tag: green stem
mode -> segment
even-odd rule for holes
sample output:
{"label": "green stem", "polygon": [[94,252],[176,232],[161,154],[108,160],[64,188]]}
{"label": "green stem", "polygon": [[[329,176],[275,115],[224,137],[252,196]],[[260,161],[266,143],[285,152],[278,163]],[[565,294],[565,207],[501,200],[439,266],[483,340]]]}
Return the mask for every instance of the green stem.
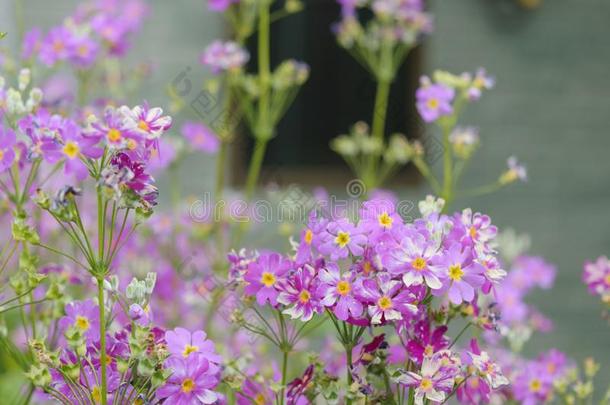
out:
{"label": "green stem", "polygon": [[101,379],[100,389],[101,391],[101,405],[107,405],[107,382],[106,369],[107,365],[106,342],[106,323],[105,318],[104,295],[104,277],[97,277],[98,291],[99,318],[100,326],[100,357]]}
{"label": "green stem", "polygon": [[390,82],[386,80],[381,80],[377,84],[375,103],[373,114],[372,133],[373,138],[383,142],[385,131],[385,127],[390,89]]}
{"label": "green stem", "polygon": [[446,202],[445,206],[445,210],[447,210],[450,204],[453,197],[453,170],[452,155],[451,147],[449,139],[450,133],[450,126],[443,126],[443,167],[444,171],[443,180],[443,193],[442,195]]}
{"label": "green stem", "polygon": [[[217,208],[221,206],[219,203],[222,199],[225,175],[224,175],[228,150],[228,143],[225,139],[221,139],[221,143],[216,165],[216,180],[214,196],[214,200],[215,202],[212,214],[215,217]],[[221,211],[216,228],[217,248],[224,260],[224,221],[223,214]]]}
{"label": "green stem", "polygon": [[285,388],[287,380],[287,375],[288,355],[288,351],[284,350],[283,352],[282,371],[282,383],[281,381],[282,386],[280,396],[280,405],[284,405],[285,401]]}
{"label": "green stem", "polygon": [[[353,382],[353,379],[351,371],[352,363],[352,349],[351,345],[347,344],[349,345],[345,345],[346,361],[346,369],[347,367],[346,373],[347,391],[346,395],[349,395],[349,391],[351,386]],[[349,397],[345,399],[347,405],[352,405],[352,401]]]}
{"label": "green stem", "polygon": [[246,183],[246,188],[245,195],[247,200],[249,200],[253,197],[256,186],[260,173],[265,154],[266,148],[268,141],[263,139],[257,139],[254,148],[254,152],[251,159],[248,172]]}

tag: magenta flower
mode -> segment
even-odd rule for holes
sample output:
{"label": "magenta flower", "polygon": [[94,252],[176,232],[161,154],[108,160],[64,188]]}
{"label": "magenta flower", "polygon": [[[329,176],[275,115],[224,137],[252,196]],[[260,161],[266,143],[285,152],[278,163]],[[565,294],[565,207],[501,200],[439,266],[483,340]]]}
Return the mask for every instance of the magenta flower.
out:
{"label": "magenta flower", "polygon": [[309,265],[305,265],[292,274],[287,281],[281,284],[281,292],[276,301],[286,306],[293,305],[282,312],[288,315],[293,319],[299,319],[304,322],[308,321],[312,318],[314,313],[319,313],[322,309],[317,295],[316,294],[317,281],[314,268]]}
{"label": "magenta flower", "polygon": [[368,235],[369,242],[373,244],[380,240],[380,239],[398,226],[402,225],[402,220],[395,210],[395,205],[393,202],[383,199],[365,201],[360,211],[359,228]]}
{"label": "magenta flower", "polygon": [[223,12],[227,10],[231,4],[235,4],[239,3],[240,0],[208,0],[208,6],[209,10],[216,12]]}
{"label": "magenta flower", "polygon": [[59,61],[66,60],[70,54],[70,43],[73,35],[67,27],[63,26],[59,26],[50,30],[46,37],[42,41],[40,46],[39,57],[42,63],[48,66],[52,66]]}
{"label": "magenta flower", "polygon": [[249,53],[241,46],[237,43],[232,41],[223,42],[218,40],[209,45],[201,56],[199,61],[204,65],[208,65],[214,74],[239,69],[245,65],[249,59]]}
{"label": "magenta flower", "polygon": [[132,191],[142,204],[148,207],[155,206],[157,202],[158,190],[154,184],[154,180],[145,170],[146,168],[143,163],[133,160],[125,153],[118,153],[112,158],[108,167],[102,171],[102,180],[104,185],[115,190],[118,196],[121,196],[124,191]]}
{"label": "magenta flower", "polygon": [[309,261],[313,258],[313,248],[318,248],[322,242],[323,237],[325,234],[325,230],[328,223],[328,220],[319,216],[315,211],[312,211],[309,216],[309,220],[307,225],[301,232],[299,245],[297,246],[296,261],[299,265]]}
{"label": "magenta flower", "polygon": [[471,349],[473,350],[466,355],[470,358],[470,363],[475,369],[479,376],[483,377],[486,383],[494,390],[499,388],[504,385],[508,385],[509,381],[502,373],[500,366],[491,360],[488,353],[479,349],[476,339],[471,340]]}
{"label": "magenta flower", "polygon": [[141,134],[136,132],[132,122],[125,117],[120,110],[109,107],[104,111],[103,120],[97,120],[92,123],[86,134],[88,136],[98,140],[103,139],[105,144],[111,149],[116,150],[135,150],[141,147],[140,142],[144,141]]}
{"label": "magenta flower", "polygon": [[80,331],[87,339],[88,341],[93,342],[99,339],[99,310],[92,300],[87,300],[85,301],[76,301],[69,303],[65,306],[65,311],[66,315],[59,319],[59,327],[62,332],[65,332],[68,328],[73,327]]}
{"label": "magenta flower", "polygon": [[[91,395],[93,401],[97,404],[101,403],[102,394],[100,385],[101,377],[101,371],[99,367],[93,369],[88,365],[83,368],[83,372],[80,375],[80,382],[82,386],[87,388],[87,390]],[[121,378],[120,374],[108,366],[106,369],[106,375],[108,399],[109,403],[112,403],[112,395],[119,387]]]}
{"label": "magenta flower", "polygon": [[399,320],[417,313],[417,306],[413,304],[416,298],[411,292],[406,289],[401,281],[391,279],[390,275],[386,273],[378,274],[376,279],[363,280],[361,286],[358,291],[358,295],[368,303],[368,311],[372,324],[380,324],[386,322]]}
{"label": "magenta flower", "polygon": [[187,138],[192,147],[196,150],[207,153],[217,153],[220,143],[220,141],[213,131],[203,124],[192,122],[186,122],[182,127],[181,132],[184,137]]}
{"label": "magenta flower", "polygon": [[241,386],[240,392],[236,392],[237,405],[252,405],[254,400],[254,404],[269,404],[273,403],[273,398],[275,398],[275,394],[268,385],[254,381],[252,378],[247,378]]}
{"label": "magenta flower", "polygon": [[62,128],[59,142],[46,142],[41,147],[43,154],[49,161],[54,162],[62,159],[65,160],[64,169],[65,173],[69,174],[73,173],[80,182],[88,176],[88,169],[82,159],[87,158],[97,159],[101,157],[103,153],[103,149],[97,146],[98,139],[85,137],[81,134],[81,129],[77,124],[70,120],[66,120]]}
{"label": "magenta flower", "polygon": [[248,295],[255,295],[257,302],[260,306],[264,306],[268,301],[272,306],[276,306],[278,301],[280,282],[283,278],[291,264],[290,262],[286,260],[278,253],[271,253],[259,256],[257,260],[249,264],[247,272],[243,279],[249,284],[245,288],[244,292]]}
{"label": "magenta flower", "polygon": [[131,122],[136,131],[140,131],[147,140],[153,140],[157,139],[166,131],[170,129],[172,122],[172,117],[163,115],[163,109],[159,108],[160,107],[149,108],[148,103],[145,103],[140,106],[136,106],[131,109],[129,107],[125,106],[120,107],[120,111],[127,120]]}
{"label": "magenta flower", "polygon": [[421,369],[420,374],[410,371],[402,374],[395,379],[399,384],[415,388],[415,404],[419,405],[423,405],[424,399],[438,403],[442,402],[446,399],[446,394],[450,392],[454,384],[454,375],[444,370],[443,370],[441,361],[435,357],[424,359]]}
{"label": "magenta flower", "polygon": [[591,294],[598,295],[610,302],[610,262],[607,257],[601,256],[594,262],[586,262],[584,266],[583,279],[584,283],[587,285],[588,289]]}
{"label": "magenta flower", "polygon": [[321,305],[328,307],[334,307],[333,311],[337,318],[343,321],[347,321],[350,316],[353,318],[359,318],[363,312],[363,304],[356,298],[354,288],[355,276],[352,272],[341,273],[339,267],[333,263],[329,263],[325,268],[320,270],[318,277],[321,283],[317,290],[316,294],[321,300]]}
{"label": "magenta flower", "polygon": [[99,54],[99,44],[91,38],[85,35],[74,35],[70,38],[69,47],[69,61],[79,68],[90,68],[95,62]]}
{"label": "magenta flower", "polygon": [[453,89],[442,84],[431,84],[428,78],[424,77],[422,80],[423,86],[418,89],[416,93],[416,104],[419,114],[421,115],[425,122],[433,122],[443,116],[447,116],[453,114],[453,109],[452,102],[456,93]]}
{"label": "magenta flower", "polygon": [[16,136],[13,130],[9,128],[0,127],[0,173],[5,171],[9,169],[13,163],[16,157],[15,153],[14,148],[16,144]]}
{"label": "magenta flower", "polygon": [[363,235],[361,230],[353,225],[348,219],[342,218],[338,220],[331,222],[327,225],[325,234],[322,236],[324,241],[319,248],[320,252],[330,256],[331,260],[336,260],[348,257],[349,253],[355,256],[361,256],[364,251],[364,246],[367,242],[367,237]]}
{"label": "magenta flower", "polygon": [[442,326],[438,327],[431,332],[430,322],[427,320],[423,320],[414,325],[414,337],[407,342],[407,350],[413,360],[417,362],[417,364],[422,364],[423,359],[431,357],[436,353],[445,348],[449,345],[449,341],[445,335],[447,328],[446,326]]}
{"label": "magenta flower", "polygon": [[443,287],[439,290],[433,290],[433,294],[440,295],[447,292],[449,299],[453,304],[458,305],[464,302],[471,302],[475,296],[475,289],[481,286],[485,280],[483,276],[483,269],[481,265],[472,260],[472,251],[468,248],[463,249],[460,244],[454,243],[434,264],[443,276]]}
{"label": "magenta flower", "polygon": [[473,246],[481,246],[485,252],[490,250],[488,245],[494,239],[497,234],[497,228],[491,224],[491,220],[489,216],[478,213],[473,213],[471,209],[467,208],[462,211],[461,215],[457,213],[456,214],[453,219],[454,225],[453,232],[460,234],[462,242],[466,245]]}
{"label": "magenta flower", "polygon": [[173,371],[165,385],[159,388],[156,393],[157,397],[168,404],[213,404],[220,400],[222,396],[213,390],[219,384],[219,375],[220,369],[201,355],[193,355],[186,358],[175,356],[170,357],[165,363],[165,367]]}
{"label": "magenta flower", "polygon": [[214,344],[211,340],[207,339],[207,334],[203,331],[196,331],[192,333],[184,328],[179,327],[165,332],[165,339],[167,343],[168,350],[171,355],[187,358],[195,354],[202,355],[206,359],[212,363],[219,364],[222,360],[220,356],[216,353]]}
{"label": "magenta flower", "polygon": [[383,264],[387,267],[389,272],[396,275],[402,275],[403,282],[408,287],[414,285],[420,285],[424,283],[433,290],[439,290],[442,286],[439,269],[432,265],[433,257],[437,254],[438,248],[438,243],[425,237],[425,236],[419,233],[406,233],[401,238],[400,243],[390,243],[388,247],[382,255]]}
{"label": "magenta flower", "polygon": [[546,377],[545,371],[539,364],[532,362],[523,367],[512,380],[512,390],[516,400],[525,405],[534,405],[547,403],[553,394],[553,380]]}

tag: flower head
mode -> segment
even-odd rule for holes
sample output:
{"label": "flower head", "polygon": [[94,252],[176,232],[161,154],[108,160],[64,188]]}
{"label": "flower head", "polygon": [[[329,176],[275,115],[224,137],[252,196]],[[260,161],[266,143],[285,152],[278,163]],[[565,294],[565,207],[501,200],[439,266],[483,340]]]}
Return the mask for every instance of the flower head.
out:
{"label": "flower head", "polygon": [[207,339],[207,335],[202,331],[196,331],[192,333],[186,329],[179,327],[165,332],[165,339],[167,343],[167,348],[171,355],[176,356],[180,356],[187,358],[196,354],[203,356],[208,361],[212,363],[218,364],[221,362],[221,358],[215,351],[214,343]]}
{"label": "flower head", "polygon": [[440,118],[440,117],[449,115],[453,113],[453,108],[452,104],[455,94],[454,89],[443,84],[437,83],[433,84],[429,83],[429,79],[425,78],[421,81],[425,84],[416,91],[416,105],[418,110],[425,122],[433,122]]}
{"label": "flower head", "polygon": [[284,277],[291,263],[285,259],[278,253],[270,253],[268,254],[263,254],[254,261],[249,264],[247,273],[245,274],[244,279],[248,284],[245,289],[245,293],[249,295],[255,295],[258,304],[262,306],[268,302],[273,306],[277,306],[280,286],[280,282]]}
{"label": "flower head", "polygon": [[220,379],[219,375],[220,371],[219,367],[208,361],[203,355],[195,354],[186,358],[179,356],[172,356],[165,362],[164,366],[173,371],[166,383],[157,390],[156,394],[159,399],[163,400],[167,403],[178,404],[214,404],[222,397],[218,393],[212,390],[218,385]]}

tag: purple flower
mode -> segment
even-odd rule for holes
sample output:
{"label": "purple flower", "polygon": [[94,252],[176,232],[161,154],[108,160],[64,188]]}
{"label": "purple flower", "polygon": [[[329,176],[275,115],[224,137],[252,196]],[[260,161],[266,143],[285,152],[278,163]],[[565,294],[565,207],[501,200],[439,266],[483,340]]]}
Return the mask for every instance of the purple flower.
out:
{"label": "purple flower", "polygon": [[97,159],[101,157],[104,150],[97,146],[98,139],[85,137],[81,134],[81,129],[77,124],[70,120],[65,120],[58,142],[45,142],[41,148],[45,157],[52,162],[64,159],[65,163],[64,170],[66,174],[73,173],[78,180],[82,181],[88,176],[88,169],[82,159],[87,158]]}
{"label": "purple flower", "polygon": [[278,302],[286,306],[292,305],[292,307],[285,309],[283,313],[290,315],[292,319],[299,319],[304,322],[308,321],[312,318],[314,313],[320,312],[321,306],[318,297],[315,292],[317,285],[317,281],[314,268],[309,265],[305,265],[290,276],[287,282],[282,283],[281,290],[282,290],[277,299]]}
{"label": "purple flower", "polygon": [[278,288],[280,287],[279,283],[286,273],[291,263],[286,260],[278,253],[270,253],[259,256],[257,260],[249,264],[247,272],[243,279],[249,284],[245,288],[244,292],[249,295],[255,295],[258,305],[263,306],[267,302],[276,307],[279,294]]}
{"label": "purple flower", "polygon": [[448,372],[443,369],[441,360],[436,357],[424,358],[421,370],[419,374],[410,371],[402,374],[395,379],[399,384],[415,388],[415,404],[419,405],[423,405],[425,399],[438,403],[442,402],[446,399],[446,394],[450,392],[454,384],[454,375]]}
{"label": "purple flower", "polygon": [[414,325],[414,335],[412,339],[408,341],[406,348],[412,359],[419,364],[422,364],[423,359],[431,357],[436,353],[448,346],[449,342],[445,335],[447,328],[446,326],[441,326],[435,329],[432,333],[430,323],[428,320],[423,320]]}
{"label": "purple flower", "polygon": [[527,172],[527,168],[521,163],[518,160],[515,156],[508,157],[507,163],[508,169],[501,175],[499,180],[501,184],[508,184],[518,180],[525,182],[528,178]]}
{"label": "purple flower", "polygon": [[363,246],[367,243],[367,238],[361,231],[345,218],[340,219],[329,223],[323,236],[324,241],[319,248],[320,252],[327,255],[333,260],[345,258],[351,253],[355,256],[359,256],[363,254],[364,250]]}
{"label": "purple flower", "polygon": [[420,233],[407,233],[401,238],[400,243],[390,243],[388,248],[382,256],[382,260],[390,273],[398,275],[402,275],[402,279],[406,286],[425,284],[432,289],[436,290],[442,287],[439,271],[435,266],[432,266],[432,261],[438,250],[437,243],[432,240],[430,240]]}
{"label": "purple flower", "polygon": [[483,269],[481,265],[473,261],[471,248],[462,248],[461,244],[454,243],[433,265],[443,274],[443,287],[439,290],[433,290],[433,294],[438,295],[447,292],[449,299],[453,304],[458,305],[464,302],[471,302],[475,296],[475,288],[481,286],[485,280],[483,276]]}
{"label": "purple flower", "polygon": [[43,40],[40,46],[39,59],[40,57],[41,62],[48,66],[53,66],[57,61],[66,60],[70,54],[69,46],[72,39],[72,33],[66,26],[59,26],[50,30],[46,37]]}
{"label": "purple flower", "polygon": [[92,342],[99,338],[99,310],[92,300],[88,300],[84,301],[76,301],[69,303],[65,306],[65,311],[66,315],[59,320],[59,327],[64,333],[69,327],[74,327],[84,335],[87,339],[87,340]]}
{"label": "purple flower", "polygon": [[193,148],[199,151],[207,153],[217,153],[220,143],[218,138],[211,129],[202,124],[188,121],[182,127],[181,132],[184,137],[188,139]]}
{"label": "purple flower", "polygon": [[118,153],[111,159],[109,167],[102,171],[102,178],[103,184],[115,190],[119,198],[124,191],[131,191],[137,196],[142,204],[147,207],[155,206],[158,195],[158,191],[154,184],[154,180],[150,175],[146,173],[144,163],[133,160],[125,153]]}
{"label": "purple flower", "polygon": [[318,277],[321,283],[317,290],[317,295],[321,300],[322,305],[328,307],[334,307],[333,311],[337,318],[346,322],[349,317],[358,318],[362,315],[363,309],[362,303],[356,298],[354,288],[355,276],[352,272],[341,273],[339,267],[333,263],[329,263],[326,268],[320,270]]}
{"label": "purple flower", "polygon": [[[93,369],[88,365],[83,368],[83,371],[80,375],[80,382],[83,387],[86,387],[88,392],[90,393],[94,403],[99,404],[102,396],[101,387],[99,383],[101,380],[101,371],[99,367]],[[109,403],[112,403],[112,395],[119,387],[121,378],[120,374],[112,369],[111,367],[107,366],[106,371],[107,390]]]}
{"label": "purple flower", "polygon": [[427,122],[433,122],[443,116],[451,115],[453,112],[452,102],[456,93],[453,89],[442,84],[433,84],[429,83],[429,79],[425,78],[421,81],[425,84],[416,91],[416,104],[418,111],[426,123]]}
{"label": "purple flower", "polygon": [[235,70],[239,69],[245,65],[249,59],[249,55],[247,51],[237,43],[232,41],[224,42],[217,40],[208,46],[200,58],[200,62],[205,65],[209,66],[213,73],[217,74],[222,72]]}
{"label": "purple flower", "polygon": [[493,241],[497,233],[497,227],[491,224],[491,220],[489,216],[478,213],[473,213],[471,209],[467,208],[462,211],[461,215],[457,213],[456,214],[453,219],[454,226],[452,231],[457,234],[460,234],[462,242],[466,245],[482,247],[484,251],[490,251],[489,243]]}
{"label": "purple flower", "polygon": [[186,358],[175,356],[170,357],[165,363],[165,367],[173,371],[165,385],[159,388],[156,393],[157,397],[168,404],[213,404],[220,400],[221,395],[212,390],[219,384],[219,368],[201,355],[193,355]]}
{"label": "purple flower", "polygon": [[587,286],[591,294],[599,295],[610,302],[610,262],[607,257],[601,256],[594,262],[586,262],[584,266],[583,279],[584,282]]}
{"label": "purple flower", "polygon": [[33,55],[37,52],[40,46],[40,41],[42,34],[41,29],[35,27],[25,33],[21,50],[21,58],[25,60],[29,59]]}
{"label": "purple flower", "polygon": [[372,324],[379,324],[392,321],[401,320],[406,317],[417,313],[417,306],[413,304],[415,297],[411,292],[406,289],[401,281],[391,279],[390,275],[386,273],[378,274],[377,279],[371,279],[363,281],[358,293],[368,304],[368,311]]}
{"label": "purple flower", "polygon": [[144,103],[142,106],[136,106],[131,109],[129,107],[125,106],[120,107],[120,111],[127,120],[131,121],[131,125],[138,131],[148,140],[158,139],[164,132],[170,129],[172,122],[172,117],[162,115],[164,110],[158,107],[149,108],[148,103]]}
{"label": "purple flower", "polygon": [[395,210],[395,205],[393,202],[383,199],[364,201],[360,214],[359,228],[368,234],[369,243],[374,244],[384,236],[388,234],[391,230],[402,224],[402,220]]}
{"label": "purple flower", "polygon": [[207,339],[206,333],[202,331],[196,331],[192,333],[184,328],[178,327],[173,330],[165,332],[165,339],[167,343],[167,348],[171,355],[188,358],[196,354],[201,355],[211,363],[219,364],[222,360],[220,356],[216,353],[214,343]]}
{"label": "purple flower", "polygon": [[469,88],[467,92],[469,100],[474,101],[480,99],[483,89],[487,90],[492,89],[495,85],[495,81],[493,77],[489,76],[484,68],[477,69],[477,71],[473,80],[472,79],[472,84]]}
{"label": "purple flower", "polygon": [[109,107],[104,112],[103,120],[97,120],[92,123],[86,134],[88,136],[98,140],[103,139],[105,144],[111,149],[116,150],[135,150],[139,148],[142,137],[135,129],[131,120],[127,119],[120,110]]}
{"label": "purple flower", "polygon": [[515,399],[525,405],[534,405],[547,403],[554,391],[552,379],[545,378],[545,371],[540,365],[535,362],[530,362],[527,366],[522,368],[512,380],[512,389]]}
{"label": "purple flower", "polygon": [[9,128],[0,127],[0,173],[5,171],[9,169],[13,163],[16,157],[14,147],[16,144],[16,136],[13,130]]}
{"label": "purple flower", "polygon": [[227,10],[231,4],[235,4],[239,3],[240,0],[208,0],[208,7],[211,11],[218,12],[223,12]]}

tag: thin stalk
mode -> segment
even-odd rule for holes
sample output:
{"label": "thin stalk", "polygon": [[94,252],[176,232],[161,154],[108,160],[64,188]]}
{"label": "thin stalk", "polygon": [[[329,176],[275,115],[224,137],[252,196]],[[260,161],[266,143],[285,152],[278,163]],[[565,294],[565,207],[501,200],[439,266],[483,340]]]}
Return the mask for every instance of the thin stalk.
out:
{"label": "thin stalk", "polygon": [[451,147],[449,139],[450,133],[450,129],[447,127],[443,127],[443,167],[444,171],[443,180],[443,198],[445,199],[446,203],[445,207],[447,207],[451,204],[453,189],[453,168]]}
{"label": "thin stalk", "polygon": [[101,391],[101,405],[107,405],[107,380],[106,369],[107,365],[106,342],[106,324],[105,317],[104,294],[104,278],[99,276],[97,280],[98,288],[98,304],[99,308],[100,336],[100,357],[101,379],[100,389]]}
{"label": "thin stalk", "polygon": [[288,351],[284,349],[283,353],[282,368],[282,387],[280,395],[280,405],[284,405],[285,399],[285,388],[287,380],[287,375],[288,355]]}
{"label": "thin stalk", "polygon": [[[349,390],[353,382],[353,379],[351,371],[352,363],[352,348],[350,344],[348,344],[343,347],[345,347],[346,359],[346,377],[347,387],[348,393],[347,391],[346,395],[349,395]],[[352,404],[352,400],[350,398],[346,398],[346,403],[347,405],[351,405]]]}
{"label": "thin stalk", "polygon": [[254,153],[250,162],[246,184],[246,188],[245,195],[247,200],[250,200],[253,196],[260,173],[268,141],[269,140],[257,139],[254,149]]}

